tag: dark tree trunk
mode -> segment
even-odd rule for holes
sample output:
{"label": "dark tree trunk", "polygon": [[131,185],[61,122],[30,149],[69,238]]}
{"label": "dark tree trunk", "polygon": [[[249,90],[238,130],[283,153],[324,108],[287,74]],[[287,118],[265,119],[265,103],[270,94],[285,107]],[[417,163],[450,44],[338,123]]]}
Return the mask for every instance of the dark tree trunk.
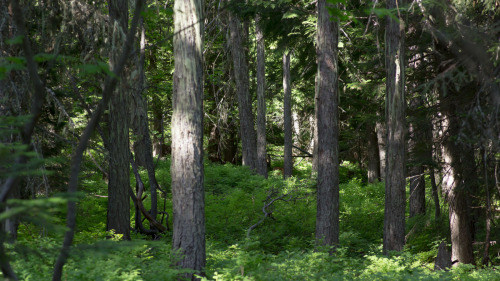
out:
{"label": "dark tree trunk", "polygon": [[367,142],[368,166],[367,164],[368,182],[373,183],[380,180],[380,159],[378,141],[377,135],[375,131],[375,127],[373,123],[372,125],[367,125]]}
{"label": "dark tree trunk", "polygon": [[[180,263],[181,267],[195,270],[200,275],[206,264],[205,244],[204,189],[203,180],[204,176],[203,161],[203,34],[203,5],[201,0],[192,0],[186,1],[176,0],[174,6],[174,23],[175,27],[174,46],[174,59],[175,63],[172,126],[172,160],[171,165],[173,208],[173,249],[181,251],[182,257]],[[186,274],[187,278],[192,280],[196,279],[193,274]]]}
{"label": "dark tree trunk", "polygon": [[[386,122],[387,126],[386,153],[386,175],[384,229],[383,250],[384,254],[388,254],[391,251],[402,251],[405,241],[405,190],[406,186],[405,171],[405,101],[404,84],[405,78],[404,73],[405,69],[404,48],[404,22],[402,17],[394,19],[388,16],[386,30],[386,69],[387,73],[386,92]],[[396,9],[399,16],[402,11],[397,7],[401,7],[402,1],[398,0],[388,0],[386,8],[391,10]]]}
{"label": "dark tree trunk", "polygon": [[132,93],[131,114],[132,116],[133,132],[135,136],[134,148],[135,156],[135,161],[138,166],[143,166],[147,169],[150,186],[151,206],[150,214],[152,218],[157,219],[157,193],[158,185],[155,174],[152,144],[148,124],[147,105],[142,95],[145,77],[144,71],[145,55],[145,28],[143,22],[141,24],[140,55],[137,68],[139,69],[138,81],[133,81],[136,86]]}
{"label": "dark tree trunk", "polygon": [[317,49],[318,63],[318,90],[316,102],[317,112],[318,147],[317,208],[316,233],[315,235],[316,241],[319,245],[334,245],[338,243],[339,235],[339,188],[338,127],[338,46],[338,23],[335,21],[331,21],[326,0],[318,0],[318,9],[317,38],[318,45]]}
{"label": "dark tree trunk", "polygon": [[[108,200],[107,227],[108,231],[113,230],[118,234],[123,234],[123,239],[130,240],[130,213],[129,188],[130,184],[129,143],[129,89],[128,70],[122,74],[118,87],[111,96],[109,110],[109,154],[110,158],[109,167]],[[116,67],[119,53],[125,41],[123,34],[126,34],[128,23],[128,0],[108,1],[111,20],[113,44],[117,44],[111,46],[112,52],[110,55],[111,67]]]}
{"label": "dark tree trunk", "polygon": [[240,135],[242,143],[242,164],[249,167],[256,172],[257,166],[257,143],[256,134],[254,126],[254,120],[249,89],[249,75],[247,62],[244,47],[244,31],[238,18],[233,13],[229,13],[230,43],[233,62],[233,67],[237,93],[240,124]]}
{"label": "dark tree trunk", "polygon": [[284,174],[283,172],[284,178],[291,177],[293,170],[293,165],[292,148],[293,144],[292,133],[292,129],[291,92],[290,62],[290,54],[285,52],[283,55],[283,79],[284,101]]}
{"label": "dark tree trunk", "polygon": [[420,214],[425,214],[425,182],[424,165],[427,160],[426,157],[429,153],[427,151],[426,138],[427,128],[425,128],[426,118],[421,113],[423,105],[423,100],[419,97],[413,97],[410,102],[410,109],[412,112],[411,116],[412,116],[409,127],[409,134],[408,149],[409,159],[408,164],[409,168],[410,194],[409,202],[410,208],[410,217]]}
{"label": "dark tree trunk", "polygon": [[258,102],[257,111],[257,173],[267,178],[268,174],[266,159],[267,155],[266,144],[266,110],[265,87],[265,42],[260,24],[260,16],[257,16],[255,22],[255,28],[257,44],[257,98]]}

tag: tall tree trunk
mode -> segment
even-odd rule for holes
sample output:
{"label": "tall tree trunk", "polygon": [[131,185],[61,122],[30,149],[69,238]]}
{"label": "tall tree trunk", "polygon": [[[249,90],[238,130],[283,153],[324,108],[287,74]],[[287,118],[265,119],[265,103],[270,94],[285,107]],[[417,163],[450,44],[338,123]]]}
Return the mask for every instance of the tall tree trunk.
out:
{"label": "tall tree trunk", "polygon": [[368,163],[367,167],[368,181],[369,183],[373,183],[380,180],[380,158],[378,142],[377,134],[375,131],[375,124],[369,124],[367,127],[367,145]]}
{"label": "tall tree trunk", "polygon": [[[128,189],[130,185],[129,142],[129,102],[128,71],[124,71],[121,77],[118,88],[112,95],[110,100],[109,121],[109,154],[110,158],[109,167],[108,200],[107,227],[108,231],[113,230],[118,234],[123,234],[123,239],[130,240],[130,206]],[[128,24],[128,0],[108,1],[112,27],[112,41],[110,59],[112,69],[116,66],[118,57],[125,41],[125,34]]]}
{"label": "tall tree trunk", "polygon": [[391,251],[402,251],[405,241],[405,189],[406,185],[405,172],[405,97],[404,89],[405,79],[404,73],[405,69],[404,48],[404,21],[400,14],[401,0],[387,0],[387,9],[393,10],[397,11],[397,19],[387,17],[386,36],[386,69],[387,73],[386,92],[386,120],[387,124],[386,169],[385,207],[384,226],[383,253],[387,254]]}
{"label": "tall tree trunk", "polygon": [[255,22],[255,28],[257,44],[257,98],[258,102],[257,109],[257,173],[267,178],[268,174],[266,159],[267,154],[266,145],[266,111],[265,88],[265,43],[262,30],[260,26],[260,16],[257,14]]}
{"label": "tall tree trunk", "polygon": [[257,170],[257,143],[256,134],[254,126],[254,120],[249,89],[249,72],[244,47],[244,36],[240,21],[237,16],[230,12],[229,15],[230,41],[233,63],[233,67],[237,93],[240,124],[240,135],[242,143],[242,164],[250,167],[253,171]]}
{"label": "tall tree trunk", "polygon": [[338,22],[330,20],[330,15],[328,11],[328,5],[326,0],[318,0],[317,46],[318,66],[318,91],[316,100],[318,139],[317,145],[318,149],[317,203],[316,242],[321,245],[334,245],[338,243],[339,235],[339,183],[338,132],[338,49]]}
{"label": "tall tree trunk", "polygon": [[138,70],[138,80],[132,84],[136,86],[132,93],[132,97],[131,110],[133,130],[135,136],[136,136],[134,144],[135,160],[138,166],[141,165],[147,168],[148,178],[150,184],[151,206],[150,214],[156,221],[158,212],[157,207],[157,194],[158,184],[156,180],[154,165],[153,152],[148,123],[147,105],[142,95],[142,91],[145,83],[144,62],[145,64],[145,48],[146,44],[145,39],[145,28],[143,22],[141,22],[140,55],[137,66]]}
{"label": "tall tree trunk", "polygon": [[425,136],[427,132],[427,128],[424,128],[426,122],[427,122],[426,118],[418,112],[422,111],[423,101],[420,97],[413,97],[410,102],[410,108],[413,114],[409,127],[409,139],[408,143],[409,165],[408,171],[410,184],[410,196],[409,200],[410,210],[410,217],[420,214],[425,214],[425,185],[424,162],[427,161],[426,157],[428,153],[425,142]]}
{"label": "tall tree trunk", "polygon": [[293,144],[292,133],[292,129],[291,92],[290,62],[290,53],[286,51],[283,55],[283,79],[284,101],[284,178],[291,177],[293,170],[293,165],[292,148]]}
{"label": "tall tree trunk", "polygon": [[[173,250],[181,250],[182,256],[180,263],[180,267],[194,269],[199,275],[206,264],[205,245],[204,190],[203,180],[204,176],[203,161],[203,32],[203,5],[201,0],[176,0],[174,6],[174,23],[175,27],[174,46],[174,59],[175,63],[172,126],[172,160],[171,164],[173,209]],[[195,280],[194,274],[185,274],[188,279]]]}

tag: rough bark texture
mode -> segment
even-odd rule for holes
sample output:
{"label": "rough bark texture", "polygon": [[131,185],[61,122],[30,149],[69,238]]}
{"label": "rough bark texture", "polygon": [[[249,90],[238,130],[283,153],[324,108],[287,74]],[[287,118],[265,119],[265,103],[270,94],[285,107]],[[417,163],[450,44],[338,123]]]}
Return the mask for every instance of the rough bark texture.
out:
{"label": "rough bark texture", "polygon": [[293,144],[292,133],[292,122],[291,99],[291,88],[290,65],[290,54],[286,51],[283,55],[283,79],[284,101],[284,174],[284,178],[291,177],[293,170],[293,165],[292,148]]}
{"label": "rough bark texture", "polygon": [[229,19],[231,54],[232,54],[234,75],[236,84],[236,90],[238,99],[238,103],[240,127],[240,135],[242,143],[242,164],[249,167],[253,170],[257,170],[257,143],[256,134],[254,126],[254,120],[249,89],[249,72],[244,47],[244,31],[239,20],[236,15],[229,13]]}
{"label": "rough bark texture", "polygon": [[373,183],[380,180],[380,158],[378,142],[377,135],[375,131],[375,127],[373,123],[372,125],[367,125],[367,159],[368,157],[367,170],[368,182]]}
{"label": "rough bark texture", "polygon": [[257,44],[257,98],[258,102],[257,107],[257,173],[267,178],[268,174],[266,159],[267,154],[266,145],[266,111],[265,88],[265,43],[262,30],[260,26],[260,16],[257,16],[255,22],[255,28]]}
{"label": "rough bark texture", "polygon": [[[128,70],[122,75],[118,87],[111,97],[109,109],[109,153],[110,157],[109,168],[108,199],[107,230],[114,230],[116,234],[123,234],[123,239],[130,240],[130,204],[128,190],[130,183],[129,175],[130,171],[129,158],[129,107]],[[119,54],[125,41],[125,34],[128,24],[128,0],[108,1],[112,27],[111,64],[112,70],[116,65]]]}
{"label": "rough bark texture", "polygon": [[[203,168],[203,80],[203,6],[201,0],[176,0],[174,6],[174,23],[175,27],[174,46],[174,59],[175,63],[172,126],[172,159],[171,163],[173,210],[173,250],[180,250],[183,256],[180,262],[180,267],[194,269],[199,275],[205,266],[206,257],[205,252],[205,234]],[[194,274],[188,274],[186,278],[194,280]]]}
{"label": "rough bark texture", "polygon": [[330,16],[328,12],[326,0],[318,0],[317,48],[318,64],[318,90],[316,102],[317,112],[318,146],[317,207],[316,236],[317,243],[321,245],[334,245],[338,243],[339,235],[339,181],[338,174],[339,170],[338,155],[338,52],[338,22],[330,20]]}
{"label": "rough bark texture", "polygon": [[387,3],[387,9],[396,9],[398,18],[399,19],[387,18],[386,34],[386,69],[387,73],[386,92],[386,120],[387,124],[386,163],[386,175],[384,229],[383,251],[386,255],[389,251],[402,251],[405,241],[405,189],[406,185],[405,174],[405,113],[404,72],[405,66],[404,61],[404,22],[399,9],[402,1],[398,0],[389,0]]}

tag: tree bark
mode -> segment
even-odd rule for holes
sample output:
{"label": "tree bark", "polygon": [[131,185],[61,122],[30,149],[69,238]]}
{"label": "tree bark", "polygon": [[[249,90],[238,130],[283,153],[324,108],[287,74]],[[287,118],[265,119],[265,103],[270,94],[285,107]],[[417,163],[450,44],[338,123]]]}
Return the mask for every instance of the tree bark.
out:
{"label": "tree bark", "polygon": [[267,178],[268,174],[266,159],[267,155],[266,144],[266,111],[265,88],[265,43],[262,30],[260,26],[260,16],[257,14],[255,22],[255,28],[257,44],[257,98],[258,102],[257,107],[257,173]]}
{"label": "tree bark", "polygon": [[386,36],[386,69],[387,73],[386,92],[386,120],[387,124],[386,163],[385,205],[384,226],[383,253],[387,254],[391,251],[402,251],[405,241],[405,189],[406,185],[405,172],[405,95],[404,88],[405,78],[404,73],[405,69],[404,50],[404,22],[399,8],[403,2],[399,0],[389,0],[387,3],[387,9],[396,10],[398,19],[387,17]]}
{"label": "tree bark", "polygon": [[325,0],[318,0],[317,46],[318,66],[318,89],[316,102],[317,112],[317,117],[318,140],[317,144],[318,150],[317,202],[316,241],[319,245],[328,245],[332,246],[338,243],[339,235],[339,188],[338,127],[338,26],[338,22],[330,20],[330,15],[328,11],[329,6]]}
{"label": "tree bark", "polygon": [[[180,267],[194,269],[200,275],[206,263],[205,248],[204,188],[203,181],[204,174],[203,165],[203,30],[203,5],[201,0],[176,0],[174,6],[174,24],[175,28],[174,45],[174,59],[175,63],[172,126],[172,159],[171,163],[173,210],[173,250],[180,250],[183,255],[180,262]],[[187,278],[192,280],[196,279],[193,274],[186,274]]]}
{"label": "tree bark", "polygon": [[380,158],[378,142],[377,135],[375,131],[375,126],[373,124],[367,126],[367,150],[368,157],[367,155],[368,161],[367,170],[368,182],[373,183],[380,180]]}
{"label": "tree bark", "polygon": [[284,101],[284,170],[283,174],[285,178],[291,177],[293,172],[293,165],[292,148],[293,144],[292,133],[292,129],[291,92],[290,62],[290,53],[286,51],[283,55],[283,79]]}
{"label": "tree bark", "polygon": [[[128,189],[130,185],[129,142],[129,82],[128,71],[124,71],[121,77],[118,88],[114,92],[111,97],[109,111],[109,154],[110,158],[109,167],[108,199],[107,228],[108,231],[114,230],[118,234],[122,234],[124,240],[130,240],[130,203]],[[112,27],[112,41],[110,59],[112,70],[116,65],[119,53],[125,41],[124,35],[128,25],[128,0],[108,1]]]}
{"label": "tree bark", "polygon": [[455,139],[459,132],[460,122],[456,109],[456,105],[448,98],[446,101],[442,101],[442,108],[445,115],[444,125],[445,129],[445,139],[443,145],[443,157],[444,162],[443,167],[446,172],[443,176],[443,187],[446,198],[448,202],[452,250],[452,261],[457,261],[453,264],[464,263],[474,263],[474,259],[472,243],[472,226],[469,213],[468,192],[463,183],[463,179],[461,163],[461,157],[462,149]]}
{"label": "tree bark", "polygon": [[233,67],[237,93],[240,124],[240,135],[242,143],[242,164],[249,167],[256,172],[257,169],[257,143],[256,134],[254,126],[254,120],[249,89],[249,72],[244,47],[244,36],[240,21],[231,11],[229,15],[230,43],[233,62]]}

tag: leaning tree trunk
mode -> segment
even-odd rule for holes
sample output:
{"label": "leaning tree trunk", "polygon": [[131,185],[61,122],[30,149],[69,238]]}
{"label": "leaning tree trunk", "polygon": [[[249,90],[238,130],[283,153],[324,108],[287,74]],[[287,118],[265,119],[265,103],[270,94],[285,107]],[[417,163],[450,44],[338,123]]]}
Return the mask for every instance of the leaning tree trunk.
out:
{"label": "leaning tree trunk", "polygon": [[244,36],[240,21],[231,11],[229,15],[230,41],[233,63],[234,77],[235,77],[240,123],[240,135],[242,143],[242,164],[250,167],[253,171],[257,170],[257,143],[256,134],[254,126],[254,119],[252,111],[252,107],[249,89],[249,72],[244,47]]}
{"label": "leaning tree trunk", "polygon": [[403,2],[399,0],[387,0],[387,9],[396,10],[398,19],[387,17],[386,36],[386,68],[387,74],[386,89],[386,116],[387,128],[386,151],[386,170],[385,201],[383,249],[384,254],[388,254],[391,251],[402,251],[405,241],[405,189],[406,185],[405,174],[405,111],[404,74],[405,68],[404,61],[404,22],[399,8]]}
{"label": "leaning tree trunk", "polygon": [[266,159],[267,154],[266,145],[266,111],[265,88],[265,43],[262,30],[260,26],[260,16],[257,16],[255,22],[255,28],[257,44],[257,98],[258,102],[257,109],[257,173],[267,178],[268,174]]}
{"label": "leaning tree trunk", "polygon": [[293,144],[292,135],[292,130],[291,91],[290,63],[290,53],[285,52],[283,55],[283,79],[284,101],[284,174],[284,178],[291,177],[293,172],[293,167],[292,148]]}
{"label": "leaning tree trunk", "polygon": [[316,242],[320,245],[334,245],[338,243],[339,237],[339,195],[338,132],[338,46],[338,23],[335,21],[331,21],[326,0],[318,0],[318,7],[317,37],[318,77],[318,90],[316,99],[318,140],[317,145],[318,150],[317,159],[318,170],[317,183],[317,201]]}
{"label": "leaning tree trunk", "polygon": [[[172,158],[171,165],[173,208],[173,249],[181,251],[182,256],[180,262],[181,267],[195,270],[198,275],[204,269],[206,260],[205,251],[204,189],[203,182],[204,173],[203,166],[203,36],[203,5],[201,0],[176,0],[174,6],[174,24],[175,28],[174,45],[174,59],[175,63],[174,80],[172,127]],[[185,275],[188,279],[195,280],[193,273]]]}
{"label": "leaning tree trunk", "polygon": [[[130,184],[129,143],[129,112],[128,71],[124,71],[121,77],[118,88],[113,93],[110,100],[109,115],[109,154],[110,158],[109,167],[108,200],[107,227],[108,231],[113,230],[118,234],[123,234],[123,239],[130,240],[130,213],[129,188]],[[125,34],[127,30],[128,22],[128,0],[108,1],[112,30],[112,39],[110,59],[112,69],[116,66],[119,54],[125,42]]]}

